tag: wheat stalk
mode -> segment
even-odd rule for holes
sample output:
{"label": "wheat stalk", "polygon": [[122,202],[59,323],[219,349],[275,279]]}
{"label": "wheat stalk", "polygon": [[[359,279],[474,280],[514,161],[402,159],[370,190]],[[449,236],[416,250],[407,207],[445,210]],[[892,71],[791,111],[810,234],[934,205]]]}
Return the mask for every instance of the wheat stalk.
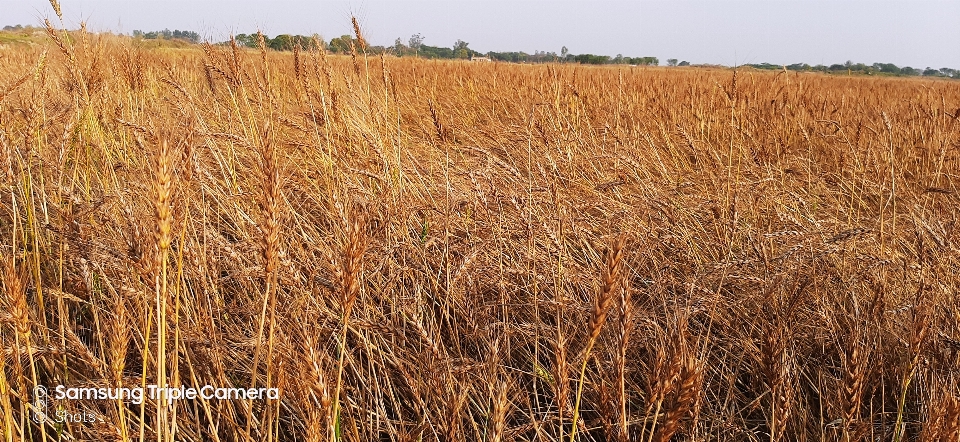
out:
{"label": "wheat stalk", "polygon": [[927,307],[923,304],[923,299],[918,295],[916,309],[913,320],[913,328],[909,347],[911,359],[901,381],[901,390],[898,404],[897,417],[895,425],[894,441],[899,442],[903,438],[905,430],[904,418],[907,394],[911,383],[920,364],[920,360],[926,344],[930,328],[930,318],[925,310]]}
{"label": "wheat stalk", "polygon": [[788,421],[791,405],[789,400],[791,388],[789,380],[787,345],[787,334],[783,326],[776,323],[782,321],[776,318],[771,320],[771,324],[765,332],[762,350],[764,373],[768,385],[771,406],[768,420],[770,428],[771,440],[778,441],[782,439]]}
{"label": "wheat stalk", "polygon": [[[1,257],[3,264],[3,282],[6,300],[17,338],[18,344],[24,346],[29,360],[31,380],[34,386],[40,386],[34,354],[34,347],[32,341],[32,322],[30,316],[30,312],[25,291],[24,279],[21,272],[17,270],[13,255],[5,258]],[[8,434],[8,440],[12,439],[13,426],[4,432]],[[23,374],[20,370],[19,379],[22,390],[24,385]],[[41,436],[46,439],[46,426],[41,426]],[[23,420],[27,416],[21,416],[21,427],[25,424]],[[5,421],[12,421],[12,417],[8,419],[5,415]],[[9,407],[5,407],[6,412],[11,411]]]}
{"label": "wheat stalk", "polygon": [[677,389],[677,396],[672,405],[666,412],[663,425],[658,428],[654,439],[660,442],[669,442],[680,426],[680,420],[690,412],[700,392],[702,381],[702,368],[697,360],[691,355],[684,357],[678,378]]}
{"label": "wheat stalk", "polygon": [[[663,407],[668,397],[682,377],[684,359],[683,354],[685,345],[684,334],[679,330],[671,343],[663,343],[655,349],[655,360],[653,369],[648,378],[648,386],[647,405],[645,411],[644,425],[639,438],[643,442],[647,429],[647,422],[650,421],[650,433],[647,441],[652,441],[657,432]],[[670,346],[673,351],[668,355],[665,348]]]}
{"label": "wheat stalk", "polygon": [[[339,354],[336,385],[333,399],[332,418],[334,422],[340,422],[340,395],[342,388],[346,349],[346,337],[352,310],[360,291],[360,276],[362,271],[363,257],[366,247],[366,238],[363,231],[364,225],[362,215],[355,211],[351,211],[348,220],[347,233],[338,271],[341,293],[341,331],[339,345]],[[335,432],[335,428],[331,428],[331,432]]]}
{"label": "wheat stalk", "polygon": [[493,408],[491,422],[491,442],[500,442],[503,440],[506,427],[506,421],[509,403],[507,397],[509,387],[505,382],[501,382],[497,387]]}
{"label": "wheat stalk", "polygon": [[[156,219],[155,239],[154,278],[156,317],[158,337],[157,346],[157,385],[167,385],[167,324],[168,320],[167,316],[170,302],[167,284],[168,254],[172,240],[171,230],[172,226],[171,196],[172,180],[172,154],[166,139],[160,141],[155,163],[154,200],[154,211]],[[158,421],[157,434],[158,440],[172,440],[171,425],[168,414],[170,404],[165,396],[157,400],[157,417]]]}
{"label": "wheat stalk", "polygon": [[869,361],[869,349],[860,338],[853,343],[850,354],[845,365],[845,370],[841,392],[842,398],[843,425],[845,437],[850,439],[850,430],[858,423],[863,390],[866,380],[866,372]]}
{"label": "wheat stalk", "polygon": [[621,288],[619,300],[619,350],[617,355],[618,397],[619,413],[618,428],[618,438],[621,442],[625,442],[629,439],[628,408],[628,399],[626,389],[627,367],[627,352],[629,345],[632,317],[633,319],[633,308],[631,303],[629,286]]}
{"label": "wheat stalk", "polygon": [[607,252],[601,280],[601,288],[595,300],[589,325],[589,335],[586,347],[583,354],[583,361],[581,366],[577,390],[574,403],[572,427],[569,441],[574,442],[578,429],[577,425],[579,417],[580,405],[585,377],[586,368],[589,356],[606,320],[609,309],[613,302],[613,291],[619,283],[622,264],[622,255],[624,240],[620,237]]}
{"label": "wheat stalk", "polygon": [[[119,388],[123,387],[123,374],[125,366],[130,332],[130,324],[124,298],[121,294],[117,293],[113,305],[113,317],[109,342],[110,364],[110,370],[113,377],[114,388]],[[120,435],[123,441],[129,439],[126,407],[121,400],[117,400],[117,407]]]}
{"label": "wheat stalk", "polygon": [[62,23],[63,18],[60,3],[56,0],[50,0],[50,3],[54,11]]}
{"label": "wheat stalk", "polygon": [[356,39],[357,43],[359,46],[361,51],[366,51],[367,47],[367,43],[362,33],[357,19],[355,16],[351,16],[351,22],[352,26]]}

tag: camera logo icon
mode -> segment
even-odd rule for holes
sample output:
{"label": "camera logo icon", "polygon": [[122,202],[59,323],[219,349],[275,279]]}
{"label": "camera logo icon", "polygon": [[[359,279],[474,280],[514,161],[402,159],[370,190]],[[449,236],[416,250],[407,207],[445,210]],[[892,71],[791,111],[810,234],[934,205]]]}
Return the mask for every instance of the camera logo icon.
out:
{"label": "camera logo icon", "polygon": [[47,414],[47,410],[49,395],[46,387],[42,385],[37,385],[33,391],[34,400],[32,406],[32,420],[36,423],[42,424],[48,419]]}

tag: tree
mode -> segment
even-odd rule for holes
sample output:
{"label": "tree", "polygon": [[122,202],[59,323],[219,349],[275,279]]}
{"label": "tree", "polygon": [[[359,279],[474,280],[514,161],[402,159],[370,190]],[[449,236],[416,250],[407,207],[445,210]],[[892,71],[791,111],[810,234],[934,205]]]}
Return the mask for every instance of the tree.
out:
{"label": "tree", "polygon": [[672,59],[667,59],[667,62],[668,66],[674,67],[678,65],[678,60],[674,58],[670,58]]}
{"label": "tree", "polygon": [[470,57],[470,50],[468,47],[469,43],[463,41],[458,39],[455,43],[453,47],[454,56],[457,58],[464,59]]}
{"label": "tree", "polygon": [[610,57],[591,54],[579,54],[574,57],[575,61],[582,64],[606,64],[610,62]]}
{"label": "tree", "polygon": [[191,31],[186,31],[174,30],[172,34],[172,38],[177,39],[181,39],[189,41],[193,43],[198,43],[200,40],[200,36],[198,33]]}
{"label": "tree", "polygon": [[340,37],[334,38],[330,41],[329,46],[330,50],[335,53],[345,53],[349,52],[352,42],[352,36],[348,35],[343,35]]}
{"label": "tree", "polygon": [[682,61],[677,65],[680,66],[690,66],[690,63],[687,61]]}
{"label": "tree", "polygon": [[565,46],[564,45],[561,49],[561,57],[566,58],[569,52],[568,48]]}
{"label": "tree", "polygon": [[656,57],[640,57],[638,58],[634,58],[632,64],[647,66],[659,66],[659,59]]}
{"label": "tree", "polygon": [[296,43],[294,39],[291,35],[283,34],[277,36],[272,39],[265,39],[266,46],[274,50],[279,51],[286,51],[293,50],[293,48]]}
{"label": "tree", "polygon": [[890,73],[895,74],[900,73],[900,69],[896,65],[888,63],[874,63],[873,67],[881,72],[886,73]]}
{"label": "tree", "polygon": [[420,34],[418,33],[411,36],[408,41],[408,46],[415,50],[419,50],[423,43],[425,38]]}
{"label": "tree", "polygon": [[165,29],[161,31],[155,31],[144,33],[143,31],[137,30],[133,31],[133,36],[135,37],[147,39],[162,39],[167,40],[176,39],[185,40],[194,43],[198,43],[201,39],[198,33],[191,31],[172,30]]}
{"label": "tree", "polygon": [[237,44],[241,46],[252,48],[256,48],[258,46],[257,37],[256,35],[251,35],[240,33],[242,34],[237,34],[234,38]]}

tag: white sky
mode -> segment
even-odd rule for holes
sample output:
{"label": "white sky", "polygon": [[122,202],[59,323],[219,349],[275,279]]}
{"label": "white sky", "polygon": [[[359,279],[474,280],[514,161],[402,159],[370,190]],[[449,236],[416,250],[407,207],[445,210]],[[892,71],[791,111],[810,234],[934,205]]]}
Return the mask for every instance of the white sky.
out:
{"label": "white sky", "polygon": [[[566,1],[526,0],[500,1],[446,1],[362,0],[354,1],[282,0],[61,0],[66,23],[71,28],[84,19],[92,29],[129,33],[136,29],[147,31],[166,28],[196,31],[222,41],[231,33],[252,33],[259,27],[269,36],[284,33],[311,35],[316,32],[328,39],[350,32],[350,13],[357,14],[370,43],[388,45],[400,36],[405,43],[413,33],[421,33],[428,45],[449,47],[460,38],[477,51],[556,51],[566,45],[572,53],[659,57],[663,64],[667,58],[726,65],[767,62],[784,65],[799,62],[814,64],[891,62],[899,66],[960,68],[960,0],[750,0]],[[44,17],[55,17],[47,0],[0,0],[0,24],[37,24]]]}

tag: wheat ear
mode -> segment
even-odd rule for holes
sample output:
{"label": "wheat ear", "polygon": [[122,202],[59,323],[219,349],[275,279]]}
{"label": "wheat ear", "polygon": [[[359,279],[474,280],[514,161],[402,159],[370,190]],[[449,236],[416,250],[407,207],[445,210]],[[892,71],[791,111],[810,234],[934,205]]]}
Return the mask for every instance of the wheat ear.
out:
{"label": "wheat ear", "polygon": [[[159,144],[159,150],[155,164],[154,201],[156,221],[155,239],[156,243],[156,252],[154,260],[155,303],[156,311],[158,339],[157,346],[157,385],[167,385],[166,353],[167,349],[167,311],[169,303],[169,296],[167,284],[167,261],[171,240],[172,215],[170,206],[172,182],[172,158],[167,140],[162,140]],[[157,402],[157,418],[159,422],[157,426],[158,440],[167,432],[170,427],[166,397],[162,397]]]}
{"label": "wheat ear", "polygon": [[[264,229],[263,254],[266,286],[261,308],[257,338],[257,344],[251,369],[251,388],[255,388],[260,360],[262,339],[269,315],[269,328],[267,342],[267,367],[266,380],[268,388],[271,381],[271,366],[270,361],[273,352],[276,303],[276,294],[279,240],[279,209],[280,193],[279,174],[276,154],[274,146],[271,140],[272,134],[271,127],[268,122],[262,133],[261,152],[261,172],[263,176],[263,193],[260,202],[262,211],[264,215]],[[249,432],[250,421],[246,430]]]}
{"label": "wheat ear", "polygon": [[360,274],[362,270],[362,260],[366,245],[366,239],[363,232],[364,225],[361,217],[357,212],[352,212],[348,221],[347,237],[344,245],[338,273],[341,290],[341,306],[342,310],[340,344],[339,353],[337,378],[333,400],[331,418],[332,427],[330,431],[334,431],[340,419],[340,404],[339,399],[342,387],[346,348],[346,338],[351,312],[360,290]]}
{"label": "wheat ear", "polygon": [[583,357],[574,405],[572,427],[570,433],[570,442],[574,442],[576,437],[579,414],[579,409],[585,377],[586,366],[593,347],[601,331],[608,314],[609,309],[613,302],[613,291],[619,282],[622,264],[623,239],[621,238],[607,251],[604,269],[602,275],[602,287],[595,301],[589,325],[589,336]]}
{"label": "wheat ear", "polygon": [[699,393],[702,380],[702,369],[695,357],[687,355],[684,359],[680,372],[677,397],[672,406],[666,411],[663,425],[657,429],[655,440],[662,442],[668,442],[679,428],[680,420],[691,411]]}

